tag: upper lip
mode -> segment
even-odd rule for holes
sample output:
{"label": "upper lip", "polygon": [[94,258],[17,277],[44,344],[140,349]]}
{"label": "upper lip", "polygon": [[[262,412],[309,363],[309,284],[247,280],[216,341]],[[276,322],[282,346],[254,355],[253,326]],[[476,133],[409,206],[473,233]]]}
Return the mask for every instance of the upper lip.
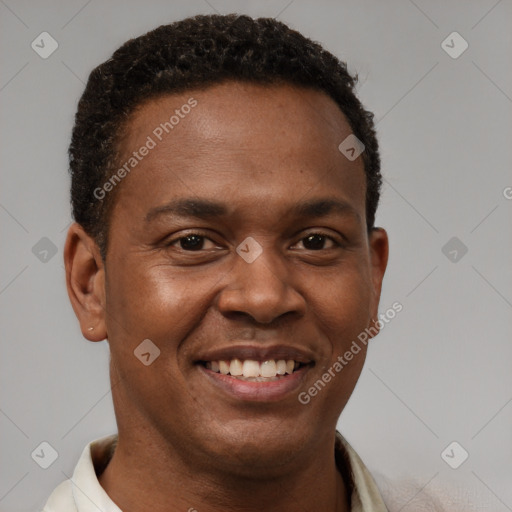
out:
{"label": "upper lip", "polygon": [[210,350],[199,355],[196,359],[195,363],[202,362],[237,359],[242,360],[254,360],[258,361],[275,360],[293,360],[304,364],[308,364],[315,361],[309,350],[287,345],[277,345],[265,346],[243,343],[245,344],[231,344],[228,346]]}

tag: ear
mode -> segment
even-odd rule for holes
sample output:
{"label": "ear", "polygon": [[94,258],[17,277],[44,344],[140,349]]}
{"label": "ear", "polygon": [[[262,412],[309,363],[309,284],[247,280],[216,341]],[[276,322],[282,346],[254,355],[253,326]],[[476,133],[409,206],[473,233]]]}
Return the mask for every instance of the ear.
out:
{"label": "ear", "polygon": [[372,284],[371,314],[372,326],[372,330],[379,330],[380,322],[377,322],[378,318],[378,309],[379,305],[383,279],[387,265],[389,252],[389,245],[387,233],[383,228],[373,228],[369,236],[370,262],[370,268]]}
{"label": "ear", "polygon": [[75,313],[79,321],[83,336],[90,341],[101,341],[107,338],[105,315],[105,268],[97,244],[84,230],[79,224],[73,223],[68,231],[64,252],[64,261],[66,273],[66,282],[68,294]]}

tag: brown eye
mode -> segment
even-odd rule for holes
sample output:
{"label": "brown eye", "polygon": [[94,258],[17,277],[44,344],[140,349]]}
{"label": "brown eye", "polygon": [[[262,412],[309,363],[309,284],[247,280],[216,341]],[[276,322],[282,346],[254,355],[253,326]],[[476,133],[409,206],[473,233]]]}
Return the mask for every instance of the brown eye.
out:
{"label": "brown eye", "polygon": [[180,238],[177,242],[179,242],[181,249],[189,251],[195,251],[203,249],[205,237],[199,235],[193,234],[185,237]]}
{"label": "brown eye", "polygon": [[301,241],[304,247],[308,250],[319,250],[326,249],[325,244],[328,241],[332,243],[331,247],[327,247],[327,249],[335,247],[339,245],[332,237],[319,233],[313,233],[303,238],[302,237]]}
{"label": "brown eye", "polygon": [[179,250],[189,252],[198,252],[204,249],[205,250],[212,249],[218,247],[207,235],[200,232],[191,232],[175,237],[166,244],[166,246]]}

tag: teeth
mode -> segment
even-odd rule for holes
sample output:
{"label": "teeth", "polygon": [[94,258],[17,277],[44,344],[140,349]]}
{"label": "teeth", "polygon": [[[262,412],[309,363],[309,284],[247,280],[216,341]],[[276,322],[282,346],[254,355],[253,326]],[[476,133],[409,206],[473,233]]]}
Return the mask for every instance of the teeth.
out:
{"label": "teeth", "polygon": [[242,368],[242,372],[244,377],[256,377],[260,376],[260,366],[259,362],[252,360],[244,360]]}
{"label": "teeth", "polygon": [[205,366],[209,369],[217,373],[239,377],[243,379],[253,379],[257,381],[264,381],[264,379],[274,379],[278,376],[283,376],[287,374],[291,374],[300,367],[300,363],[290,360],[268,360],[261,362],[254,360],[240,360],[235,358],[230,361],[223,360],[207,362]]}
{"label": "teeth", "polygon": [[[219,367],[220,373],[226,375],[230,373],[230,366],[228,362],[224,361],[220,360],[222,361],[219,361]],[[212,370],[213,368],[213,361],[212,363]]]}
{"label": "teeth", "polygon": [[275,377],[277,373],[276,366],[276,362],[273,360],[268,360],[270,361],[266,361],[261,364],[261,376],[264,377]]}
{"label": "teeth", "polygon": [[287,367],[286,361],[284,360],[278,360],[276,364],[276,369],[277,375],[285,375]]}
{"label": "teeth", "polygon": [[230,374],[233,376],[241,376],[243,373],[243,369],[242,362],[238,359],[233,359],[230,364]]}

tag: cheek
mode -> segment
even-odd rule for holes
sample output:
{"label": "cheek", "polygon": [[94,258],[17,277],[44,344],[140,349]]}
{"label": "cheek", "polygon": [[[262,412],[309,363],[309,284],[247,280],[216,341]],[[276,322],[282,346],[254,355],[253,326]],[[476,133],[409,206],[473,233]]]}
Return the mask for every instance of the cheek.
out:
{"label": "cheek", "polygon": [[315,290],[315,296],[311,297],[310,304],[314,309],[313,314],[318,320],[318,325],[324,332],[331,342],[333,354],[339,355],[344,352],[346,348],[369,324],[371,317],[371,291],[370,282],[363,269],[355,269],[352,271],[340,272],[330,280],[323,281],[323,286],[311,286],[309,290]]}
{"label": "cheek", "polygon": [[[370,323],[371,317],[371,285],[369,277],[363,266],[354,266],[352,271],[340,273],[337,279],[332,279],[329,285],[322,290],[322,294],[316,302],[318,309],[316,313],[325,335],[329,339],[331,352],[319,371],[320,379],[325,378],[328,382],[323,398],[319,400],[318,407],[322,409],[324,415],[331,415],[334,422],[350,397],[361,373],[366,356],[367,344],[360,341],[359,336],[363,333]],[[332,403],[338,404],[338,408],[333,412]]]}
{"label": "cheek", "polygon": [[136,269],[130,273],[120,267],[113,273],[109,282],[107,297],[107,307],[114,320],[111,327],[115,332],[122,331],[132,339],[141,339],[150,338],[166,347],[173,347],[173,341],[179,342],[198,320],[208,299],[208,291],[212,289],[215,276],[199,275],[195,273],[177,273],[164,266],[144,267],[131,267]]}
{"label": "cheek", "polygon": [[[109,275],[107,281],[107,302],[109,343],[116,374],[122,381],[117,391],[122,402],[128,400],[136,405],[136,409],[156,418],[160,416],[163,404],[172,404],[175,411],[184,411],[190,401],[188,387],[178,356],[182,341],[200,322],[207,303],[211,298],[208,294],[218,276],[211,277],[172,272],[170,268],[162,266],[146,267],[125,264],[125,266],[118,265]],[[138,356],[150,352],[148,365]]]}

